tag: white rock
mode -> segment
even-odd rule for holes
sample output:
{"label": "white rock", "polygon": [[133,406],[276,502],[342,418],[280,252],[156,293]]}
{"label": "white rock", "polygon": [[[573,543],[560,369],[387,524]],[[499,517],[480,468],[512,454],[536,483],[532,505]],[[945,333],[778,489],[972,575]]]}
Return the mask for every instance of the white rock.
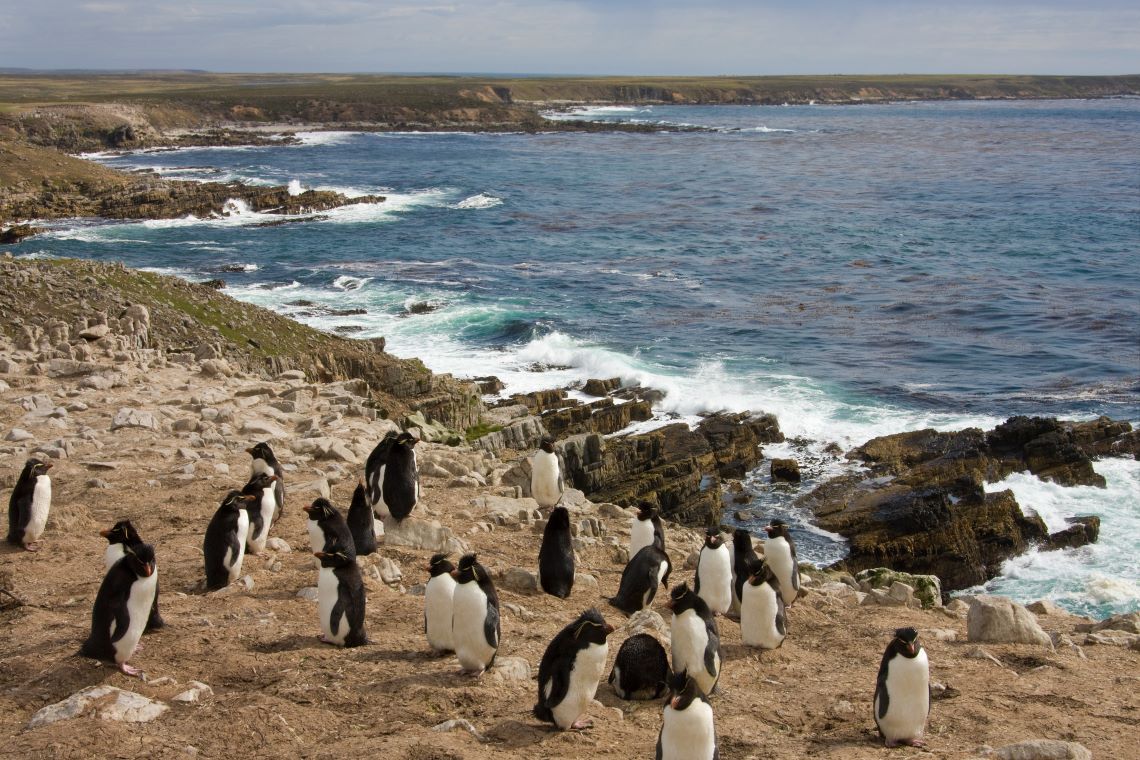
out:
{"label": "white rock", "polygon": [[528,662],[525,658],[514,656],[509,656],[505,657],[497,657],[493,668],[491,672],[500,679],[506,681],[526,681],[530,680],[530,667]]}
{"label": "white rock", "polygon": [[33,715],[27,728],[32,729],[59,721],[78,717],[91,710],[98,717],[103,720],[138,723],[148,722],[160,716],[169,709],[167,705],[136,693],[105,685],[86,688],[60,702],[44,707]]}
{"label": "white rock", "polygon": [[452,719],[431,727],[433,732],[446,732],[454,730],[463,730],[469,733],[477,740],[481,742],[487,742],[486,738],[476,730],[476,729],[468,720],[462,719]]}
{"label": "white rock", "polygon": [[513,567],[506,571],[500,582],[501,587],[511,592],[526,594],[534,594],[538,592],[538,583],[536,575],[525,569],[517,567]]}
{"label": "white rock", "polygon": [[250,435],[280,439],[286,438],[287,434],[275,425],[268,421],[261,419],[253,419],[244,421],[241,427],[241,432],[245,434]]}
{"label": "white rock", "polygon": [[89,341],[95,341],[105,337],[110,331],[108,324],[95,324],[79,332],[79,337]]}
{"label": "white rock", "polygon": [[206,684],[198,681],[190,681],[190,688],[173,697],[172,701],[183,703],[197,703],[204,697],[213,695],[212,688]]}
{"label": "white rock", "polygon": [[992,757],[1002,760],[1092,760],[1094,754],[1081,744],[1056,740],[1037,739],[1004,746],[993,751]]}
{"label": "white rock", "polygon": [[1004,597],[981,595],[971,598],[967,621],[967,639],[972,642],[982,641],[989,642],[1037,644],[1052,648],[1051,639],[1037,622],[1035,616],[1024,607]]}
{"label": "white rock", "polygon": [[299,590],[296,595],[299,598],[309,601],[315,602],[318,598],[318,589],[315,585],[311,587],[306,587]]}
{"label": "white rock", "polygon": [[459,554],[469,553],[466,543],[454,535],[450,529],[443,526],[437,521],[425,521],[412,517],[399,521],[389,517],[383,521],[385,544],[392,545],[408,546],[433,552],[445,552]]}
{"label": "white rock", "polygon": [[14,428],[6,435],[5,440],[11,442],[21,442],[34,439],[35,436],[23,429],[18,428]]}
{"label": "white rock", "polygon": [[120,408],[113,419],[111,427],[112,431],[124,428],[139,428],[155,430],[158,428],[158,422],[152,413],[131,408]]}
{"label": "white rock", "polygon": [[270,537],[266,542],[266,547],[278,553],[289,553],[292,551],[289,543],[280,537]]}
{"label": "white rock", "polygon": [[398,563],[387,557],[381,557],[376,562],[375,567],[378,571],[382,582],[391,586],[399,583],[403,578],[401,569]]}

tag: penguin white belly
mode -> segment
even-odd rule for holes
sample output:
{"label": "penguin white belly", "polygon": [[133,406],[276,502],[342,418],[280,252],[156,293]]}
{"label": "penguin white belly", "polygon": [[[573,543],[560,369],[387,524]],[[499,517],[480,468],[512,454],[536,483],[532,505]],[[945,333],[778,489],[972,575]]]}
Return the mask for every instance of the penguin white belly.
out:
{"label": "penguin white belly", "polygon": [[50,507],[52,494],[50,477],[43,475],[38,475],[34,489],[30,512],[30,519],[25,529],[24,542],[29,543],[37,541],[44,532]]}
{"label": "penguin white belly", "polygon": [[[716,682],[716,677],[708,673],[705,664],[704,655],[708,642],[708,634],[703,620],[693,610],[687,610],[679,616],[674,615],[671,630],[673,669],[675,673],[687,672],[697,683],[706,694],[710,693]],[[713,662],[719,674],[719,653]]]}
{"label": "penguin white belly", "polygon": [[321,628],[325,638],[328,642],[343,646],[349,627],[346,613],[342,613],[342,617],[338,624],[336,634],[332,630],[332,614],[338,598],[339,586],[339,581],[334,572],[333,568],[321,567],[318,577],[318,612]]}
{"label": "penguin white belly", "polygon": [[109,570],[118,560],[125,556],[124,548],[124,544],[120,543],[108,544],[104,554],[105,569]]}
{"label": "penguin white belly", "polygon": [[590,702],[594,697],[608,658],[608,644],[590,644],[584,649],[577,652],[570,674],[568,691],[562,701],[551,709],[556,725],[564,730],[569,728],[585,711]]}
{"label": "penguin white belly", "polygon": [[712,612],[723,614],[730,608],[732,600],[732,578],[730,558],[726,547],[722,545],[713,551],[706,547],[702,549],[698,566],[698,575],[700,579],[700,590],[699,595],[706,603]]}
{"label": "penguin white belly", "polygon": [[251,478],[261,474],[265,474],[271,476],[275,474],[273,468],[262,458],[258,457],[253,459],[251,462]]}
{"label": "penguin white belly", "polygon": [[324,548],[324,534],[320,526],[316,520],[310,519],[307,522],[307,528],[313,552],[321,552]]}
{"label": "penguin white belly", "polygon": [[711,706],[702,700],[695,700],[684,710],[676,710],[670,705],[665,708],[660,738],[661,756],[662,760],[712,760],[716,749],[714,719]]}
{"label": "penguin white belly", "polygon": [[922,738],[929,709],[929,668],[926,652],[922,649],[914,659],[896,655],[890,662],[885,686],[889,699],[886,715],[879,719],[879,699],[877,694],[874,703],[874,713],[879,728],[887,741],[905,741]]}
{"label": "penguin white belly", "polygon": [[484,669],[491,661],[497,649],[488,644],[484,630],[484,623],[487,612],[487,598],[477,584],[473,583],[457,584],[453,598],[453,639],[454,649],[460,664],[464,669],[473,670]]}
{"label": "penguin white belly", "polygon": [[798,579],[798,570],[795,566],[790,547],[787,541],[782,537],[766,539],[764,543],[766,560],[778,580],[782,596],[786,605],[793,603],[797,597],[799,588]]}
{"label": "penguin white belly", "polygon": [[449,574],[443,573],[432,578],[428,581],[425,591],[425,631],[429,646],[436,651],[454,651],[453,630],[453,599],[457,583]]}
{"label": "penguin white belly", "polygon": [[259,554],[264,551],[276,506],[276,499],[273,487],[268,487],[264,489],[258,506],[262,520],[261,530],[254,534],[251,527],[248,543],[250,553]]}
{"label": "penguin white belly", "polygon": [[[127,603],[128,624],[126,633],[117,641],[113,642],[116,663],[121,664],[130,659],[136,649],[150,614],[156,592],[158,577],[158,570],[156,566],[150,576],[137,578],[131,585]],[[112,622],[112,640],[117,631]]]}
{"label": "penguin white belly", "polygon": [[374,516],[382,520],[390,517],[390,511],[383,497],[382,488],[387,465],[385,464],[380,466],[379,471],[376,476],[376,482],[379,486],[377,489],[379,496],[376,502],[372,505]]}
{"label": "penguin white belly", "polygon": [[232,583],[240,576],[244,557],[246,543],[248,538],[249,524],[248,513],[244,510],[239,510],[239,517],[237,523],[236,535],[238,548],[236,554],[231,547],[227,547],[226,554],[223,562],[228,570],[228,580]]}
{"label": "penguin white belly", "polygon": [[535,454],[532,464],[531,486],[532,496],[543,509],[555,506],[562,496],[559,486],[560,475],[557,455],[540,450]]}
{"label": "penguin white belly", "polygon": [[[642,608],[648,607],[650,602],[650,598],[655,592],[656,586],[647,589],[643,594]],[[668,571],[668,567],[665,562],[660,562],[657,577],[657,584],[660,584]]]}
{"label": "penguin white belly", "polygon": [[785,636],[779,632],[776,626],[776,617],[778,613],[778,601],[775,589],[767,583],[761,583],[755,587],[746,581],[743,587],[743,597],[741,605],[740,620],[742,640],[745,645],[768,649],[774,649],[780,646]]}
{"label": "penguin white belly", "polygon": [[640,520],[634,516],[632,521],[629,554],[630,558],[634,557],[641,549],[653,543],[653,525],[652,520]]}

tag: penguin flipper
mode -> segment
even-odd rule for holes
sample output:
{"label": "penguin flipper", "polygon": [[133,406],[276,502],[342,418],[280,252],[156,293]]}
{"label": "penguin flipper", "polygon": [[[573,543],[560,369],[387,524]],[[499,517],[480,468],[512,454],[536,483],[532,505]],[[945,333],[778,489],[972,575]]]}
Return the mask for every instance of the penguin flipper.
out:
{"label": "penguin flipper", "polygon": [[889,705],[889,693],[886,685],[889,669],[889,664],[891,657],[891,652],[889,648],[884,654],[877,676],[874,698],[874,703],[876,707],[875,714],[876,724],[886,715]]}
{"label": "penguin flipper", "polygon": [[718,672],[718,667],[717,658],[720,648],[720,642],[719,637],[715,631],[709,629],[708,634],[708,639],[704,653],[704,662],[705,668],[709,675],[716,679]]}
{"label": "penguin flipper", "polygon": [[786,607],[781,596],[777,589],[776,594],[777,610],[775,618],[775,626],[778,633],[782,636],[786,636]]}
{"label": "penguin flipper", "polygon": [[485,638],[489,646],[497,650],[499,644],[500,628],[500,619],[498,607],[492,604],[488,604],[486,615],[484,621],[484,632]]}
{"label": "penguin flipper", "polygon": [[113,626],[109,641],[112,645],[124,637],[129,627],[130,617],[127,607],[127,599],[123,599],[113,606]]}
{"label": "penguin flipper", "polygon": [[659,733],[657,741],[656,746],[655,760],[662,760],[663,756],[662,741],[661,734],[663,731],[663,727]]}

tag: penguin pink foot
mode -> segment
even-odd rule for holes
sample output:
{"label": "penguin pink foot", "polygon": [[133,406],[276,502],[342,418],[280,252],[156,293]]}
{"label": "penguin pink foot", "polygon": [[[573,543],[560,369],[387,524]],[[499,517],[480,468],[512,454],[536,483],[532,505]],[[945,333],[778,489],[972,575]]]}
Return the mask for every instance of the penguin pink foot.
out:
{"label": "penguin pink foot", "polygon": [[456,674],[461,676],[476,677],[480,677],[486,670],[482,668],[472,669],[465,668],[461,668]]}
{"label": "penguin pink foot", "polygon": [[581,718],[572,723],[571,728],[577,730],[582,730],[587,729],[593,727],[593,721],[589,719],[585,718]]}
{"label": "penguin pink foot", "polygon": [[24,545],[24,549],[29,552],[38,552],[40,548],[38,544],[33,542],[28,544]]}
{"label": "penguin pink foot", "polygon": [[139,669],[124,662],[119,665],[119,670],[126,675],[134,677],[140,677],[143,671]]}

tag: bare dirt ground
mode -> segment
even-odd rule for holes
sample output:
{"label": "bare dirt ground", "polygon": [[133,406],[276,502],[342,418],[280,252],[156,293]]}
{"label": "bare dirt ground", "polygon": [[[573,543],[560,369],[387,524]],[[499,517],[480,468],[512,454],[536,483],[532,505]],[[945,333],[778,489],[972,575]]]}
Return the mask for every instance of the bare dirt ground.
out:
{"label": "bare dirt ground", "polygon": [[[616,591],[622,567],[602,541],[581,548],[579,571],[596,577],[597,587],[579,583],[569,600],[500,591],[504,609],[500,658],[522,657],[530,664],[532,679],[493,670],[479,679],[459,676],[455,659],[429,655],[422,631],[422,597],[387,585],[367,572],[369,646],[346,650],[320,644],[315,603],[298,597],[297,590],[317,583],[301,507],[317,494],[301,485],[322,474],[331,476],[334,504],[346,508],[358,466],[334,466],[293,455],[285,517],[271,531],[293,548],[245,559],[254,588],[218,595],[196,590],[203,575],[200,546],[206,524],[227,489],[241,486],[249,471],[245,447],[265,436],[234,433],[196,449],[201,458],[192,477],[184,477],[186,432],[109,428],[119,407],[174,411],[193,407],[192,396],[210,388],[231,392],[235,379],[201,377],[193,367],[173,366],[125,373],[126,384],[107,390],[80,389],[73,380],[3,374],[11,388],[0,387],[0,437],[15,427],[30,431],[35,441],[0,444],[0,493],[6,501],[18,470],[36,444],[61,437],[74,442],[69,456],[55,461],[53,510],[38,554],[5,546],[0,552],[0,585],[26,603],[0,612],[0,735],[0,755],[16,757],[385,757],[394,760],[652,757],[661,719],[661,702],[622,702],[602,683],[591,729],[560,733],[532,718],[538,661],[552,636],[586,607],[597,606],[618,629],[609,642],[611,662],[624,638],[623,616],[602,600]],[[761,653],[742,646],[736,621],[721,620],[725,665],[714,707],[722,759],[977,757],[980,749],[1039,737],[1079,742],[1100,758],[1140,757],[1140,653],[1113,646],[1050,649],[1026,645],[985,645],[998,662],[973,656],[980,647],[966,641],[965,619],[946,612],[856,605],[853,600],[810,591],[789,611],[790,635],[780,651]],[[103,575],[101,529],[129,517],[158,552],[164,630],[145,637],[132,662],[146,671],[145,682],[75,654],[89,628],[92,602]],[[894,627],[917,626],[930,656],[932,679],[948,687],[930,710],[927,749],[884,749],[873,727],[871,701],[879,659]],[[485,520],[471,500],[494,488],[449,487],[445,479],[426,478],[418,515],[435,517],[464,537],[492,572],[535,567],[540,537],[528,524],[469,532]],[[167,702],[195,679],[214,691],[197,704],[171,703],[169,711],[149,724],[115,723],[87,715],[34,729],[26,728],[33,713],[90,685],[109,684]],[[379,555],[400,564],[404,589],[425,581],[429,551],[381,545]],[[24,412],[17,399],[45,392],[61,405],[80,401],[88,407],[61,418]],[[675,529],[667,533],[677,581],[692,577],[681,565],[698,543],[694,532]],[[1042,616],[1043,627],[1072,636],[1077,617]],[[468,719],[477,733],[432,730],[452,718]],[[628,523],[617,518],[604,520],[610,534],[628,542]],[[84,462],[116,462],[116,470],[95,470]],[[653,606],[669,620],[661,593]],[[232,399],[239,414],[252,409]],[[95,477],[108,487],[89,487]]]}

